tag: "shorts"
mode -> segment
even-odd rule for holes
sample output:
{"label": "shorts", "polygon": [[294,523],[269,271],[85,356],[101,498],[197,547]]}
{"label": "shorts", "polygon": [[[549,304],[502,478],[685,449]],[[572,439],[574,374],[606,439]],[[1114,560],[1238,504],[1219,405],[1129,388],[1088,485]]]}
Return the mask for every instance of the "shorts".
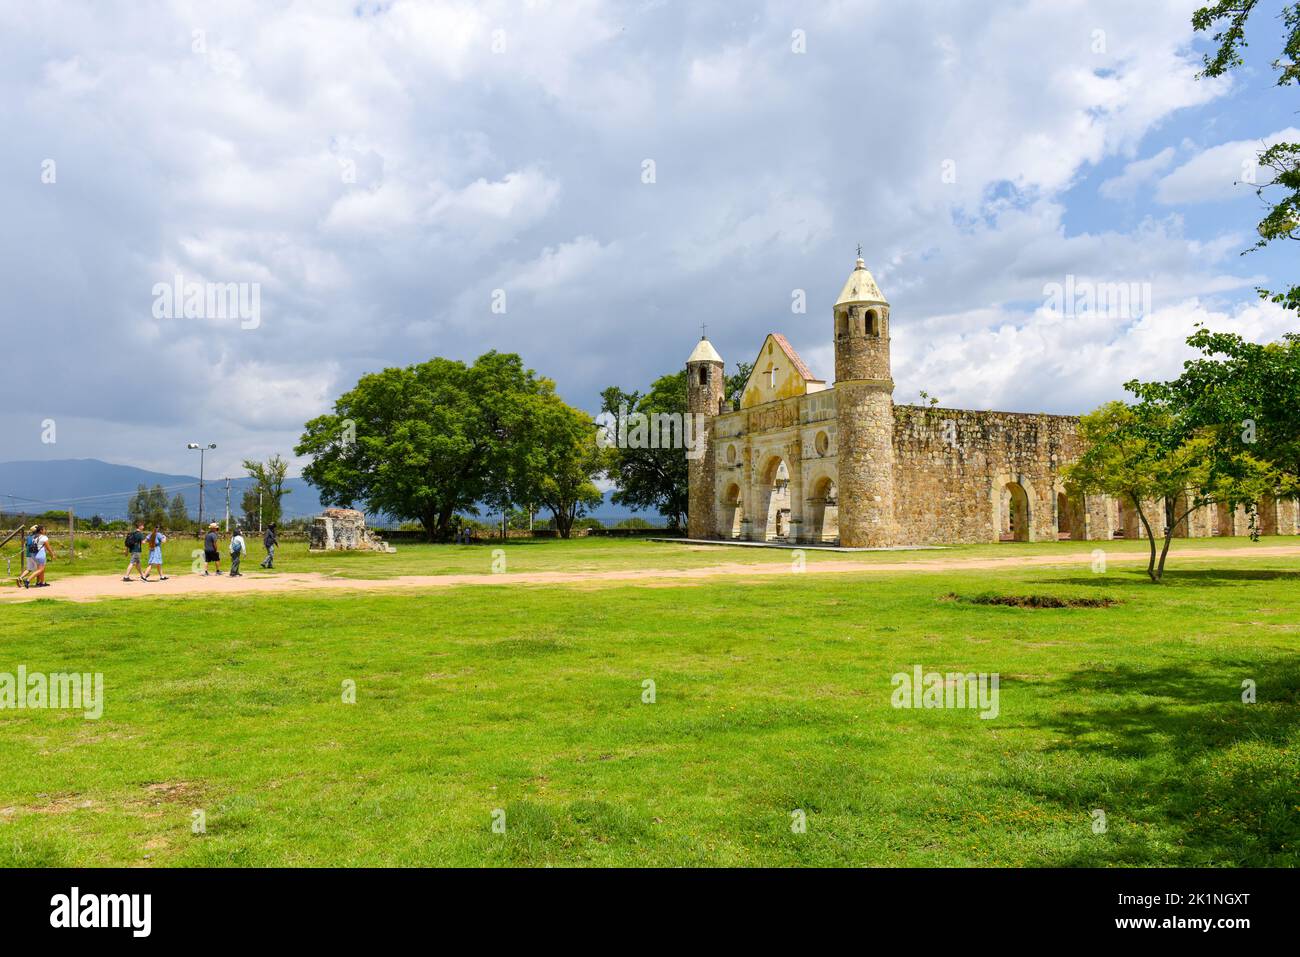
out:
{"label": "shorts", "polygon": [[36,559],[30,555],[25,558],[25,569],[28,571],[36,571]]}
{"label": "shorts", "polygon": [[43,554],[38,554],[33,560],[35,567],[34,571],[43,569],[46,564],[46,556]]}
{"label": "shorts", "polygon": [[204,555],[204,562],[211,563],[220,562],[220,551],[211,551],[205,550]]}
{"label": "shorts", "polygon": [[134,550],[129,552],[130,564],[140,565],[142,560],[142,550]]}

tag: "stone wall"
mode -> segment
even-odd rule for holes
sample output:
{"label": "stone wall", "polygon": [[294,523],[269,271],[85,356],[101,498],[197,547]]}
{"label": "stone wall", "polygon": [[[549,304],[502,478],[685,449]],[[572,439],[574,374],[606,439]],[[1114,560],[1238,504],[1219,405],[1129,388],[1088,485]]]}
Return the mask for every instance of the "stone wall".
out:
{"label": "stone wall", "polygon": [[[1077,417],[933,408],[901,405],[894,408],[894,494],[898,545],[995,542],[1004,536],[1003,510],[1008,501],[1008,485],[1019,485],[1027,502],[1024,537],[1032,541],[1057,539],[1058,493],[1065,491],[1061,470],[1078,455]],[[1068,515],[1091,515],[1085,503],[1074,503]],[[846,504],[841,503],[841,525]]]}

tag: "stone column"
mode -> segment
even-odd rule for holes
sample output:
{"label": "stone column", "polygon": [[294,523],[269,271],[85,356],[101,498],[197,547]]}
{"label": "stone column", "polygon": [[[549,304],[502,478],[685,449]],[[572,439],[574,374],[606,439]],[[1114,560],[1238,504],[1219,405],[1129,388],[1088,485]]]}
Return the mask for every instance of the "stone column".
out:
{"label": "stone column", "polygon": [[785,454],[789,475],[789,486],[791,507],[789,540],[797,543],[805,540],[804,524],[805,504],[803,499],[804,487],[803,474],[802,443],[800,437],[796,436],[786,447]]}
{"label": "stone column", "polygon": [[1084,503],[1085,540],[1098,541],[1108,541],[1113,538],[1114,526],[1114,517],[1117,512],[1116,501],[1107,495],[1085,495]]}
{"label": "stone column", "polygon": [[755,505],[755,497],[752,457],[752,448],[747,440],[742,452],[742,463],[740,471],[741,500],[743,516],[740,529],[740,540],[749,541],[754,540],[753,531],[754,527],[753,512]]}

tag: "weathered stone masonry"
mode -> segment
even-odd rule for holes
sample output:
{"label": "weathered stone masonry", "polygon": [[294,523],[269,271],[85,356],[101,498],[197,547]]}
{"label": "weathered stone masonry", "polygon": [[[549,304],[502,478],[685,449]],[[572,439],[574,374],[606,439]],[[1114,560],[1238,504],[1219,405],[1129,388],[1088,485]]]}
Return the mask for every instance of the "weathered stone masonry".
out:
{"label": "weathered stone masonry", "polygon": [[[1066,494],[1062,472],[1081,453],[1077,417],[893,405],[889,350],[890,306],[860,258],[833,309],[836,379],[832,388],[814,376],[783,336],[773,333],[765,339],[737,411],[725,407],[723,360],[705,338],[687,360],[689,410],[706,416],[707,452],[690,463],[688,535],[695,538],[839,544],[860,547],[1055,539],[1100,540],[1141,535],[1134,509],[1103,495],[1074,499]],[[1249,531],[1246,510],[1200,509],[1177,529],[1179,536],[1242,535]],[[1259,504],[1258,522],[1264,534],[1300,533],[1300,509],[1295,500],[1269,500]]]}

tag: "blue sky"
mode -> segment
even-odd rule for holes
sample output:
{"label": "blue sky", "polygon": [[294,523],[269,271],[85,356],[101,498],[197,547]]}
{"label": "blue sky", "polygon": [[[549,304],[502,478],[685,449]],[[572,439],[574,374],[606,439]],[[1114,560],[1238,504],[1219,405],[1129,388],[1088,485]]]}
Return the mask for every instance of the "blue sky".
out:
{"label": "blue sky", "polygon": [[[1283,311],[1258,301],[1252,286],[1296,280],[1294,247],[1240,256],[1261,213],[1251,192],[1231,185],[1261,140],[1300,126],[1300,91],[1273,86],[1281,2],[1267,3],[1252,24],[1248,69],[1217,81],[1195,79],[1204,45],[1189,29],[1195,1],[861,2],[703,5],[659,2],[361,3],[148,2],[115,7],[57,2],[0,7],[0,117],[7,134],[0,155],[0,278],[5,284],[5,351],[37,366],[9,392],[0,420],[6,459],[96,457],[170,471],[191,469],[186,441],[217,441],[214,471],[237,472],[239,459],[289,452],[304,423],[365,372],[440,355],[469,359],[490,348],[518,351],[574,404],[593,410],[603,386],[641,387],[684,362],[703,322],[727,363],[750,359],[769,330],[786,333],[818,375],[832,376],[829,308],[852,265],[857,242],[891,304],[896,400],[911,402],[922,388],[952,406],[1081,413],[1118,394],[1123,380],[1176,374],[1195,321],[1269,340],[1294,327]],[[179,274],[195,282],[258,284],[260,321],[157,317],[155,287]],[[1084,284],[1147,284],[1149,311],[1065,316],[1044,308],[1045,290],[1068,279]],[[790,311],[794,290],[806,291],[807,313]]]}

